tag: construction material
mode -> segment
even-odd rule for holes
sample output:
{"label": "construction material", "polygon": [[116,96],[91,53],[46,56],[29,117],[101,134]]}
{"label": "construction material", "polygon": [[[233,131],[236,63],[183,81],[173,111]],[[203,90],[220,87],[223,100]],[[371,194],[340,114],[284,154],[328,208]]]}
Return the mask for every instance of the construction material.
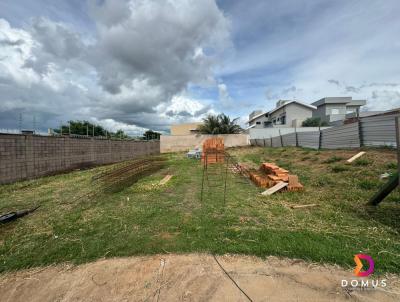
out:
{"label": "construction material", "polygon": [[185,155],[187,155],[187,159],[188,158],[200,159],[202,154],[202,151],[198,149],[193,149],[195,150],[191,150]]}
{"label": "construction material", "polygon": [[102,189],[106,191],[117,192],[129,186],[130,186],[141,178],[162,168],[164,164],[165,159],[160,157],[148,157],[131,161],[130,161],[114,167],[93,177],[94,183],[99,185],[100,189]]}
{"label": "construction material", "polygon": [[361,151],[363,152],[360,152],[349,159],[346,161],[349,163],[351,163],[357,159],[365,154],[367,152]]}
{"label": "construction material", "polygon": [[376,206],[399,185],[399,174],[395,173],[383,187],[371,198],[368,204],[371,205]]}
{"label": "construction material", "polygon": [[263,163],[258,170],[254,170],[248,171],[249,178],[258,186],[264,188],[270,188],[276,185],[281,182],[288,183],[284,190],[285,191],[302,191],[304,188],[296,175],[291,175],[288,170],[281,168],[273,163]]}
{"label": "construction material", "polygon": [[37,210],[40,206],[38,206],[36,207],[31,209],[18,211],[8,213],[0,216],[0,223],[7,223],[13,221],[17,219],[25,216]]}
{"label": "construction material", "polygon": [[[205,194],[210,195],[215,189],[219,189],[223,190],[223,201],[225,205],[226,200],[227,182],[228,174],[228,170],[231,170],[235,164],[235,162],[231,156],[225,151],[217,150],[217,148],[221,149],[221,145],[220,147],[208,149],[210,148],[202,149],[207,151],[203,153],[202,159],[203,167],[202,179],[201,188],[201,200],[202,202]],[[211,159],[208,157],[211,156]],[[218,151],[215,153],[213,152]]]}
{"label": "construction material", "polygon": [[305,205],[294,205],[290,206],[290,208],[294,209],[307,208],[312,207],[316,207],[319,205],[317,204],[309,204]]}
{"label": "construction material", "polygon": [[172,175],[166,175],[160,182],[159,184],[161,185],[165,185],[172,177]]}
{"label": "construction material", "polygon": [[288,185],[287,190],[290,191],[301,191],[305,188],[303,186],[299,181],[299,179],[297,175],[288,175]]}
{"label": "construction material", "polygon": [[223,138],[217,137],[215,138],[210,138],[204,141],[202,149],[202,154],[201,156],[203,164],[207,159],[207,164],[219,163],[223,162],[225,157],[224,150],[224,142]]}
{"label": "construction material", "polygon": [[260,194],[265,195],[271,195],[275,193],[276,192],[281,190],[287,186],[288,186],[288,183],[284,182],[280,182],[278,183],[272,187],[265,191]]}

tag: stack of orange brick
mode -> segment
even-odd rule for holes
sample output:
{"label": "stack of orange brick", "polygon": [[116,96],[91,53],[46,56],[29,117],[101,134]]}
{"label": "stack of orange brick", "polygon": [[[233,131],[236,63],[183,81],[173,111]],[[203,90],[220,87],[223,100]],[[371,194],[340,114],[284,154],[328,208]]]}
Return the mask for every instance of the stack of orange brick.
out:
{"label": "stack of orange brick", "polygon": [[253,171],[249,172],[250,179],[259,187],[268,188],[273,186],[280,182],[287,182],[288,186],[283,190],[290,191],[301,191],[305,188],[299,182],[297,175],[290,175],[288,171],[272,163],[263,163],[258,171]]}
{"label": "stack of orange brick", "polygon": [[210,138],[205,140],[203,144],[202,155],[202,162],[203,162],[207,159],[208,164],[220,162],[224,162],[224,142],[223,138],[217,138]]}

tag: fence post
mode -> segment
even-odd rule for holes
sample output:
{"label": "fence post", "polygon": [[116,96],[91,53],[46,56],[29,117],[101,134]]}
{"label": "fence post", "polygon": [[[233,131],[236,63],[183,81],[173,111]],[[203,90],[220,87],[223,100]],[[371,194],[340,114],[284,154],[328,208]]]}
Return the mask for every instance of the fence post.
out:
{"label": "fence post", "polygon": [[263,137],[263,146],[266,147],[265,144],[265,137]]}
{"label": "fence post", "polygon": [[298,145],[298,138],[297,127],[295,127],[295,141],[296,147],[300,147]]}
{"label": "fence post", "polygon": [[281,147],[284,147],[283,142],[282,136],[281,133],[281,129],[279,129],[279,133],[281,145]]}
{"label": "fence post", "polygon": [[273,147],[272,139],[272,135],[270,135],[270,146]]}
{"label": "fence post", "polygon": [[[396,141],[397,159],[397,165],[398,175],[400,175],[400,117],[395,117],[396,136]],[[400,179],[398,182],[398,187],[400,184]]]}
{"label": "fence post", "polygon": [[361,118],[358,118],[358,129],[359,135],[360,147],[363,147],[364,145],[364,139],[363,135],[362,122]]}
{"label": "fence post", "polygon": [[319,139],[318,150],[320,150],[321,149],[322,133],[319,125]]}

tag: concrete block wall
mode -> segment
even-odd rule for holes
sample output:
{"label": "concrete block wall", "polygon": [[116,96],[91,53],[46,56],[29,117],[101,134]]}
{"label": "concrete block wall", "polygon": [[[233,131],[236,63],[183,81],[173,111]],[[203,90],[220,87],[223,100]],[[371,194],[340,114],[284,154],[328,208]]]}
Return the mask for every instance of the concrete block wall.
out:
{"label": "concrete block wall", "polygon": [[140,156],[151,155],[160,153],[160,141],[138,141],[116,140],[109,140],[89,138],[77,138],[11,134],[0,134],[0,184],[10,183],[15,181],[34,178],[59,172],[66,171],[82,167],[112,163],[135,158]]}

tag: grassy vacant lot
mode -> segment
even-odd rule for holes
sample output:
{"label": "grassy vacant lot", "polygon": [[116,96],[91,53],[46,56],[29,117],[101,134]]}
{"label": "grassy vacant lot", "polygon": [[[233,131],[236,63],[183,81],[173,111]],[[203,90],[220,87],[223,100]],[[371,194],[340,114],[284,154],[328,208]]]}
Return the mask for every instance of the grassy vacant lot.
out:
{"label": "grassy vacant lot", "polygon": [[[220,188],[209,188],[204,200],[200,202],[202,167],[198,161],[185,159],[184,154],[167,154],[168,163],[165,168],[118,193],[103,193],[91,198],[76,198],[91,189],[91,176],[101,171],[103,167],[8,185],[0,186],[0,212],[29,207],[40,203],[41,208],[33,214],[6,225],[0,226],[0,271],[4,271],[68,261],[80,263],[103,257],[124,256],[142,254],[199,252],[255,254],[259,256],[274,255],[299,258],[324,263],[336,263],[347,268],[354,267],[353,255],[362,251],[374,257],[377,272],[400,272],[400,192],[394,192],[375,210],[363,206],[383,182],[379,180],[379,175],[385,172],[392,172],[396,169],[395,152],[388,150],[368,150],[366,155],[351,165],[346,165],[343,161],[358,151],[319,151],[291,148],[253,148],[230,149],[239,160],[257,166],[264,161],[274,162],[298,175],[306,188],[305,192],[277,194],[267,197],[259,194],[261,190],[236,174],[229,173],[226,204]],[[289,205],[315,203],[320,207],[304,209],[291,209]],[[164,186],[156,185],[165,174],[174,174],[173,179]]]}

